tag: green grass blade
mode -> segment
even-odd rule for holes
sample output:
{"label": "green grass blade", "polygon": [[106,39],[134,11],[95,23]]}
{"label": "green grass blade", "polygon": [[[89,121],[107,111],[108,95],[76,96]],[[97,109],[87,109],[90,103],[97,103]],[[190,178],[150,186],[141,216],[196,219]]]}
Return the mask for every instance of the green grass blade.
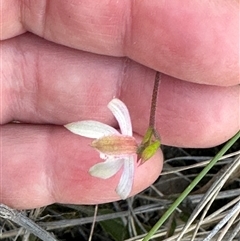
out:
{"label": "green grass blade", "polygon": [[199,174],[183,192],[175,201],[170,207],[158,221],[144,238],[143,241],[147,241],[151,239],[152,237],[157,231],[161,226],[169,217],[179,205],[187,196],[208,172],[217,162],[228,150],[240,137],[240,131],[238,131],[223,147],[217,154],[209,163]]}

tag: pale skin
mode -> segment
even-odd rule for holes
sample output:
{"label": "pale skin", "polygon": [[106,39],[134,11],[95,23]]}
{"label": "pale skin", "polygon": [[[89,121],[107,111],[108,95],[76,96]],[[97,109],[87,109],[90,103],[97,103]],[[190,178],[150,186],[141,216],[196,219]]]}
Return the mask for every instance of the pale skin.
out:
{"label": "pale skin", "polygon": [[[102,1],[98,4],[95,0],[81,1],[61,1],[57,0],[27,1],[3,0],[1,13],[2,17],[1,44],[2,63],[1,68],[1,163],[0,202],[16,208],[35,208],[53,203],[92,204],[108,202],[118,200],[115,188],[119,180],[120,173],[110,179],[102,180],[92,177],[87,173],[90,167],[100,161],[99,154],[90,146],[91,140],[71,133],[61,126],[74,121],[90,119],[97,120],[116,127],[116,121],[107,108],[108,102],[114,97],[120,98],[128,107],[132,119],[134,135],[140,140],[147,128],[152,90],[156,70],[163,73],[159,91],[159,96],[156,114],[156,127],[164,144],[185,147],[210,147],[224,142],[240,129],[239,46],[239,1],[161,1],[157,0],[131,1]],[[154,182],[161,172],[163,157],[160,150],[154,157],[136,169],[134,184],[132,195],[138,193]],[[26,124],[10,124],[14,119]]]}

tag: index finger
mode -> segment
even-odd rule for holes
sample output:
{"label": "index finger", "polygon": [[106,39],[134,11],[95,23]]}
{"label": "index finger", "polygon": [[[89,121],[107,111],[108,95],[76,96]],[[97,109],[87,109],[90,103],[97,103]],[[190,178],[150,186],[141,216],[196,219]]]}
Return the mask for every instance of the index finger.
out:
{"label": "index finger", "polygon": [[42,1],[19,1],[9,0],[2,3],[2,39],[13,37],[25,31],[30,31],[49,40],[74,48],[105,55],[118,56],[126,56],[151,68],[180,79],[201,83],[217,85],[234,85],[239,83],[239,36],[238,32],[239,24],[239,1],[214,1],[161,1],[157,0],[139,1],[102,1],[98,4],[95,0],[81,1],[77,0],[71,1],[48,0]]}

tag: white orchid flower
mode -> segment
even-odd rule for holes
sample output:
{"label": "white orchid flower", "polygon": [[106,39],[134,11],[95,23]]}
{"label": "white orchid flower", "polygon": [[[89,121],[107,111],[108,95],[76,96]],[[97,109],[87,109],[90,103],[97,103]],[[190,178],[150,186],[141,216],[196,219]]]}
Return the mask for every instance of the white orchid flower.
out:
{"label": "white orchid flower", "polygon": [[70,123],[64,126],[69,130],[74,133],[82,136],[96,139],[92,142],[91,146],[95,148],[100,154],[100,158],[106,161],[96,164],[90,168],[89,172],[92,176],[104,179],[110,178],[114,175],[123,167],[123,171],[120,180],[116,189],[117,194],[123,199],[126,199],[129,195],[132,189],[133,182],[134,176],[134,171],[137,148],[137,143],[135,139],[132,135],[132,126],[130,116],[128,110],[126,106],[123,102],[116,98],[115,98],[109,102],[108,107],[111,111],[115,117],[118,122],[121,133],[113,127],[97,121],[89,120]]}

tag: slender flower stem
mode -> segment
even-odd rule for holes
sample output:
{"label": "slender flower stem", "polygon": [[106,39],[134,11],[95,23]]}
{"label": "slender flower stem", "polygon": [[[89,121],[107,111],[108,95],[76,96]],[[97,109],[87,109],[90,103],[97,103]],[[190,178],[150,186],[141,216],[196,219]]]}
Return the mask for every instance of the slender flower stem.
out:
{"label": "slender flower stem", "polygon": [[158,91],[161,78],[161,73],[157,71],[155,76],[155,80],[153,90],[151,104],[151,109],[149,123],[149,127],[153,127],[151,128],[155,129],[155,118],[156,110],[158,95]]}
{"label": "slender flower stem", "polygon": [[153,90],[151,104],[151,108],[149,122],[149,128],[151,128],[153,132],[154,137],[158,140],[160,141],[160,136],[157,131],[155,127],[156,123],[155,122],[156,110],[158,97],[158,93],[159,87],[161,80],[161,73],[157,71],[155,76],[155,80]]}
{"label": "slender flower stem", "polygon": [[151,105],[150,116],[149,121],[149,125],[147,130],[140,145],[137,147],[138,160],[141,160],[141,163],[143,163],[152,157],[156,152],[160,146],[161,145],[160,136],[157,131],[155,127],[155,120],[156,110],[158,95],[158,91],[161,79],[161,74],[160,72],[156,72],[155,79],[152,96]]}

